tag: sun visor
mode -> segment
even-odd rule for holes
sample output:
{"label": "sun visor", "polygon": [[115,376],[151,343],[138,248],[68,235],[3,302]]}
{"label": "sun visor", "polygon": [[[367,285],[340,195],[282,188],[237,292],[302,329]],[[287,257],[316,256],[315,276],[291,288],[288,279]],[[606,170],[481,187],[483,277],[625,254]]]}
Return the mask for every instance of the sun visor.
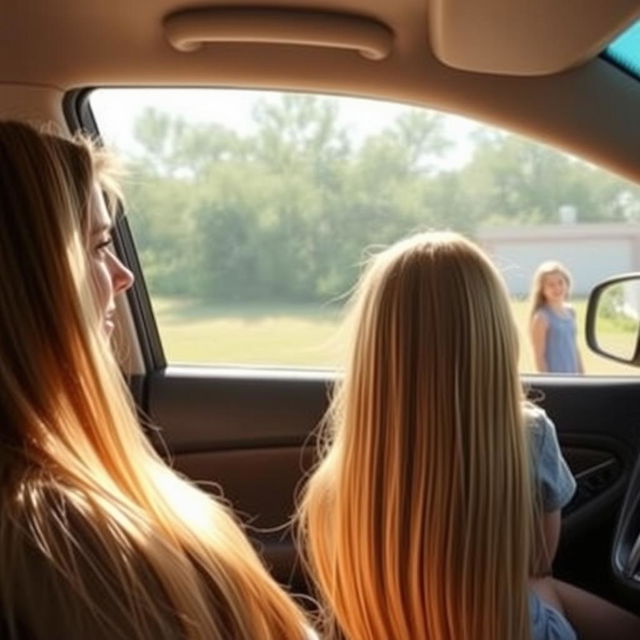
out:
{"label": "sun visor", "polygon": [[640,16],[640,3],[636,0],[489,0],[429,0],[429,28],[431,45],[435,56],[445,65],[461,70],[504,75],[527,76],[554,74],[578,65],[599,54],[608,43]]}

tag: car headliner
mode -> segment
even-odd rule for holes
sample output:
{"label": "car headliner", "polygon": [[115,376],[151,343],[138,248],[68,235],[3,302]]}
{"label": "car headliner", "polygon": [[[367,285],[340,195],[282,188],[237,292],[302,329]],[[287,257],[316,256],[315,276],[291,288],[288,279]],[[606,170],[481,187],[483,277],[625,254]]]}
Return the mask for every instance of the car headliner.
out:
{"label": "car headliner", "polygon": [[[175,13],[199,7],[247,9],[248,17],[254,7],[283,9],[282,5],[261,1],[184,5],[171,0],[57,0],[26,0],[5,5],[0,26],[0,102],[4,116],[62,120],[63,96],[70,90],[98,86],[219,86],[308,90],[396,99],[470,116],[558,146],[639,181],[640,120],[640,83],[595,54],[640,13],[638,0],[584,1],[531,3],[527,6],[507,0],[480,0],[471,7],[460,0],[373,0],[325,0],[321,6],[308,0],[290,0],[278,16],[293,34],[300,28],[300,11],[312,9],[358,17],[364,24],[373,20],[389,29],[392,39],[389,55],[381,60],[370,60],[351,50],[336,47],[255,42],[262,38],[260,22],[237,18],[237,30],[245,42],[214,42],[192,52],[176,51],[167,38],[167,19]],[[450,67],[433,54],[434,47],[442,59],[461,68]]]}

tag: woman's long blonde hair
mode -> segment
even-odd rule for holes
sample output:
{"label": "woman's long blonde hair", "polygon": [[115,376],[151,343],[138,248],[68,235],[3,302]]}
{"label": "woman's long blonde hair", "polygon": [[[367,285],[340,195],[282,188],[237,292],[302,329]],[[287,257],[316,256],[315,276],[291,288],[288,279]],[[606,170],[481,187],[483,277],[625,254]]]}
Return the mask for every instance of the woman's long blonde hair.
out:
{"label": "woman's long blonde hair", "polygon": [[539,265],[534,274],[532,281],[530,299],[530,318],[543,306],[547,303],[544,293],[544,283],[546,276],[554,274],[558,274],[565,280],[568,291],[571,287],[571,275],[567,268],[561,263],[557,261],[545,261]]}
{"label": "woman's long blonde hair", "polygon": [[351,343],[343,381],[337,385],[321,439],[322,458],[303,495],[300,510],[303,539],[310,569],[326,607],[328,636],[360,640],[522,640],[530,637],[527,595],[533,517],[530,467],[524,431],[519,377],[517,334],[503,282],[491,263],[474,244],[453,233],[424,233],[399,242],[374,258],[360,281],[349,317]]}
{"label": "woman's long blonde hair", "polygon": [[[0,611],[14,636],[21,622],[30,627],[42,618],[41,581],[47,580],[48,620],[76,620],[64,639],[94,637],[99,628],[103,637],[141,639],[155,638],[276,640],[304,638],[304,615],[270,577],[228,510],[170,469],[154,451],[140,429],[128,390],[98,324],[89,279],[87,248],[88,207],[93,184],[102,180],[101,157],[86,141],[67,141],[15,122],[1,122],[0,129]],[[50,637],[51,629],[29,629],[35,638]]]}

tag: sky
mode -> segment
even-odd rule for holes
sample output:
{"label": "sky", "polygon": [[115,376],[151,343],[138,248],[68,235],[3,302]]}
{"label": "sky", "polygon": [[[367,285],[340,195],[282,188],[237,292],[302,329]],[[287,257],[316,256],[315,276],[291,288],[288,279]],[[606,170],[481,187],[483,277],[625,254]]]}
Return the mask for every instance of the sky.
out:
{"label": "sky", "polygon": [[[134,120],[145,108],[150,107],[175,115],[179,115],[191,122],[219,123],[243,133],[251,133],[251,112],[256,100],[272,94],[275,98],[276,92],[223,89],[98,89],[91,95],[90,102],[100,131],[106,143],[125,154],[135,152],[136,147],[132,132]],[[355,141],[379,130],[404,110],[412,108],[406,105],[382,101],[339,97],[341,122],[345,124]],[[455,144],[442,160],[442,169],[460,167],[468,161],[472,148],[468,134],[478,127],[477,123],[458,116],[445,114],[445,133]]]}

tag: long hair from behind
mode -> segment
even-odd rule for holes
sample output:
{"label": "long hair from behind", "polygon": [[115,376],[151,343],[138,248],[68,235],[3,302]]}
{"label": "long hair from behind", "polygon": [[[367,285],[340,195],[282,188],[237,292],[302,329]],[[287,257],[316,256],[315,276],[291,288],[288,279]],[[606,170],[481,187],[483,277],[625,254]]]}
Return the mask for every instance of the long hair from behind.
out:
{"label": "long hair from behind", "polygon": [[337,385],[321,438],[321,460],[303,494],[300,507],[301,533],[310,570],[326,607],[327,635],[355,640],[526,640],[530,636],[527,597],[532,521],[532,499],[517,366],[518,354],[517,335],[503,282],[487,258],[472,243],[453,233],[424,233],[402,241],[373,258],[356,291],[349,316],[350,343],[343,381]]}
{"label": "long hair from behind", "polygon": [[[88,207],[96,183],[109,187],[102,154],[85,141],[68,141],[15,122],[1,122],[0,127],[0,425],[0,610],[15,635],[21,619],[30,623],[43,617],[36,594],[46,572],[51,585],[45,606],[58,608],[49,617],[78,620],[67,639],[93,636],[97,629],[82,628],[82,620],[98,621],[105,637],[212,639],[296,639],[304,637],[304,616],[270,577],[227,509],[178,475],[160,459],[141,432],[129,394],[98,321],[89,270]],[[35,637],[52,637],[40,628]]]}

